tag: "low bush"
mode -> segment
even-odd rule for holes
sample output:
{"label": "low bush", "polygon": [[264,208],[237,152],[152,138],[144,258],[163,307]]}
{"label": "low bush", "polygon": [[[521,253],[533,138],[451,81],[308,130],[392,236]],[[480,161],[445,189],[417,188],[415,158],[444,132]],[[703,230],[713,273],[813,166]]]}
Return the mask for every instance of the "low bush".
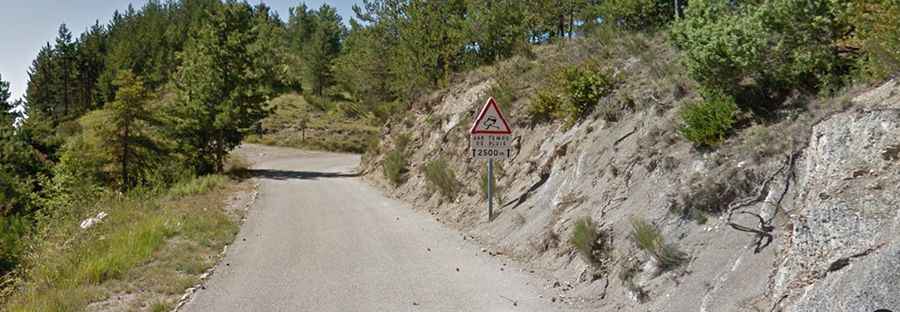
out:
{"label": "low bush", "polygon": [[386,154],[383,166],[384,174],[388,181],[390,181],[394,186],[398,186],[405,182],[406,174],[408,171],[408,162],[405,151],[397,149],[395,149]]}
{"label": "low bush", "polygon": [[682,124],[678,130],[686,139],[699,146],[715,146],[722,142],[731,131],[735,123],[738,110],[737,106],[732,98],[725,96],[711,96],[703,101],[687,104],[680,112]]}
{"label": "low bush", "polygon": [[678,249],[677,246],[665,242],[658,228],[641,218],[635,218],[631,220],[632,230],[631,236],[638,248],[650,254],[657,262],[658,267],[664,270],[668,270],[673,269],[679,266],[687,260],[687,255]]}
{"label": "low bush", "polygon": [[452,200],[457,194],[460,188],[460,184],[454,173],[449,167],[448,163],[444,159],[440,158],[429,162],[425,165],[424,170],[425,176],[431,188],[436,190],[448,200]]}
{"label": "low bush", "polygon": [[566,119],[567,124],[571,125],[591,114],[601,98],[608,95],[613,91],[614,83],[611,77],[604,72],[597,70],[593,70],[583,69],[579,67],[570,67],[563,71],[562,76],[563,82],[568,100],[566,103]]}
{"label": "low bush", "polygon": [[384,175],[394,186],[398,186],[405,182],[409,164],[407,152],[407,148],[411,141],[411,137],[406,133],[398,135],[395,139],[394,144],[394,149],[387,153],[383,165]]}
{"label": "low bush", "polygon": [[537,93],[528,106],[526,110],[527,115],[532,124],[538,124],[552,121],[559,116],[563,100],[560,96],[546,90],[542,90]]}
{"label": "low bush", "polygon": [[590,217],[584,217],[576,221],[575,226],[569,239],[569,243],[575,248],[588,263],[596,267],[601,265],[603,261],[603,249],[602,234],[598,229]]}
{"label": "low bush", "polygon": [[545,89],[539,91],[532,100],[526,111],[529,118],[533,124],[547,122],[557,119],[564,119],[567,126],[571,126],[591,114],[599,102],[601,98],[611,94],[615,87],[614,81],[609,75],[602,71],[593,69],[585,69],[581,67],[571,66],[560,71],[556,74],[553,82]]}

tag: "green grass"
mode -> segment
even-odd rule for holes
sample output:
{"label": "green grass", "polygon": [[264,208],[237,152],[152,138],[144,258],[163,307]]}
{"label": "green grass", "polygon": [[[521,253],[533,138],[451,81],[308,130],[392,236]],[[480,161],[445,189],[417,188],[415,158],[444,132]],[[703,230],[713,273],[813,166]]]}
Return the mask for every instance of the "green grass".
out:
{"label": "green grass", "polygon": [[[222,206],[226,195],[237,187],[224,176],[207,176],[182,183],[165,192],[155,195],[127,196],[103,195],[85,210],[91,213],[74,214],[61,220],[52,220],[46,225],[39,224],[42,239],[22,265],[20,280],[8,300],[7,311],[83,311],[88,304],[122,293],[136,294],[139,301],[156,310],[166,307],[165,302],[175,301],[186,288],[199,281],[197,276],[213,265],[219,251],[232,240],[238,229],[238,216],[224,210]],[[93,227],[85,230],[78,228],[79,220],[101,211],[109,213],[105,219]]]}
{"label": "green grass", "polygon": [[453,200],[456,196],[461,187],[461,186],[454,173],[449,166],[445,159],[439,158],[440,159],[433,160],[427,163],[424,168],[425,176],[431,189],[436,190],[448,200]]}
{"label": "green grass", "polygon": [[177,184],[170,188],[169,193],[170,196],[177,198],[204,193],[221,187],[227,183],[228,177],[221,175],[210,175],[187,180]]}
{"label": "green grass", "polygon": [[641,218],[634,218],[631,220],[632,230],[631,237],[638,248],[650,254],[657,261],[658,267],[664,270],[671,270],[683,264],[687,259],[687,255],[683,252],[679,250],[677,246],[666,242],[658,228]]}
{"label": "green grass", "polygon": [[569,240],[569,242],[590,265],[599,266],[602,264],[602,247],[602,243],[598,242],[601,238],[601,234],[590,217],[584,217],[577,220],[573,231]]}

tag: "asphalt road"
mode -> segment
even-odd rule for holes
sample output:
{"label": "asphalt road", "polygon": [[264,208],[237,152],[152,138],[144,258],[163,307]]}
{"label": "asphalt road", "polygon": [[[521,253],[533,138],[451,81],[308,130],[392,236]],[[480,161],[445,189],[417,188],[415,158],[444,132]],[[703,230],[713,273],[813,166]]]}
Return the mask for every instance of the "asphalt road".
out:
{"label": "asphalt road", "polygon": [[[235,242],[204,289],[199,291],[181,311],[493,311],[554,311],[562,306],[550,302],[549,296],[542,287],[544,281],[510,264],[480,252],[481,247],[401,202],[385,197],[382,192],[366,184],[353,174],[360,159],[357,155],[316,153],[279,149],[277,157],[269,156],[253,167],[260,180],[260,194]],[[262,147],[244,147],[245,154],[264,155],[273,150]]]}

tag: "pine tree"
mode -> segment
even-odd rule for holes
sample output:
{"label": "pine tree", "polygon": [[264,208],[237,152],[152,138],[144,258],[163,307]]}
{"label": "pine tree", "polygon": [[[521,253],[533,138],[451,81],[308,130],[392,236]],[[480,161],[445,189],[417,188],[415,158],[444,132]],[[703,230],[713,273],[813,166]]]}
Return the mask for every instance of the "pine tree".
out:
{"label": "pine tree", "polygon": [[71,113],[70,109],[72,109],[75,96],[74,90],[77,71],[75,67],[76,63],[76,46],[72,39],[72,35],[65,23],[61,24],[59,28],[54,48],[54,59],[57,63],[56,65],[57,71],[54,77],[56,81],[54,87],[58,89],[56,101],[61,105],[62,118],[66,117]]}
{"label": "pine tree", "polygon": [[57,110],[56,101],[56,95],[54,74],[56,71],[53,56],[53,50],[50,44],[48,43],[42,47],[28,72],[29,78],[28,86],[26,90],[27,112],[28,116],[35,116],[40,115],[46,118],[51,118],[55,127],[57,115],[62,114]]}
{"label": "pine tree", "polygon": [[174,118],[173,136],[179,140],[185,153],[193,158],[197,173],[222,172],[226,154],[241,142],[244,134],[269,112],[262,106],[271,94],[266,84],[274,79],[270,75],[275,71],[256,61],[269,51],[249,48],[257,44],[258,34],[252,31],[253,9],[246,3],[228,2],[211,16],[208,24],[199,27],[180,56],[182,64],[175,76],[175,81],[178,93],[178,103],[170,110]]}
{"label": "pine tree", "polygon": [[147,96],[143,83],[134,76],[131,72],[126,70],[120,73],[114,84],[118,89],[115,100],[107,105],[106,109],[110,110],[111,124],[115,130],[114,142],[116,159],[120,166],[119,175],[119,185],[124,193],[136,184],[134,173],[142,165],[146,167],[147,162],[141,159],[141,156],[149,154],[159,150],[159,146],[146,133],[147,122],[152,120],[153,113],[147,109]]}
{"label": "pine tree", "polygon": [[86,111],[94,109],[102,105],[98,96],[97,87],[97,83],[105,66],[105,55],[107,51],[107,34],[104,28],[97,21],[91,28],[80,36],[77,54],[77,61],[79,101],[79,109]]}
{"label": "pine tree", "polygon": [[334,84],[333,65],[341,50],[341,43],[346,31],[340,17],[334,8],[325,4],[317,10],[309,10],[304,3],[297,7],[291,8],[287,29],[288,40],[292,49],[302,62],[301,71],[312,93],[319,96],[323,95],[326,88]]}
{"label": "pine tree", "polygon": [[9,88],[9,82],[2,80],[2,74],[0,74],[0,124],[11,124],[13,117],[10,112],[14,106],[13,107],[13,103],[9,102],[11,95]]}

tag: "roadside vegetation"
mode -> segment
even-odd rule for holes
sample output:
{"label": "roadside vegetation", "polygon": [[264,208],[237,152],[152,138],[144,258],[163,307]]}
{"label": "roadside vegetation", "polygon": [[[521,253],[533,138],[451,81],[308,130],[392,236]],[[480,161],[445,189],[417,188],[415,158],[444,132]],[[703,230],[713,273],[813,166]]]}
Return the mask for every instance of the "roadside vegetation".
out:
{"label": "roadside vegetation", "polygon": [[430,189],[435,190],[441,194],[445,199],[451,201],[455,199],[462,186],[456,177],[456,175],[449,166],[447,161],[442,158],[438,158],[427,163],[424,167],[424,173]]}
{"label": "roadside vegetation", "polygon": [[[188,179],[168,189],[135,191],[126,196],[113,193],[103,193],[73,201],[48,203],[46,214],[39,215],[31,237],[20,239],[29,246],[29,254],[21,260],[17,269],[5,277],[9,284],[2,299],[8,303],[7,311],[82,311],[91,303],[125,296],[127,305],[137,308],[151,302],[167,310],[171,309],[186,289],[200,282],[200,275],[213,266],[225,244],[230,243],[237,232],[241,212],[225,210],[225,200],[232,193],[246,188],[227,176],[213,175]],[[81,222],[87,217],[95,217],[101,213],[106,216],[89,228],[81,228]]]}
{"label": "roadside vegetation", "polygon": [[385,177],[395,186],[399,186],[405,182],[407,178],[409,162],[408,159],[409,155],[408,146],[410,142],[410,139],[408,135],[403,134],[398,136],[394,145],[394,147],[385,157],[383,169]]}
{"label": "roadside vegetation", "polygon": [[688,256],[675,245],[669,242],[666,242],[659,229],[654,225],[639,217],[635,217],[631,221],[632,228],[631,237],[637,247],[645,252],[655,260],[657,267],[664,271],[672,270],[680,266],[688,260]]}
{"label": "roadside vegetation", "polygon": [[608,263],[604,263],[610,258],[608,237],[605,237],[605,233],[598,229],[597,226],[590,217],[584,217],[577,220],[571,235],[569,242],[586,262],[595,268],[601,269]]}

